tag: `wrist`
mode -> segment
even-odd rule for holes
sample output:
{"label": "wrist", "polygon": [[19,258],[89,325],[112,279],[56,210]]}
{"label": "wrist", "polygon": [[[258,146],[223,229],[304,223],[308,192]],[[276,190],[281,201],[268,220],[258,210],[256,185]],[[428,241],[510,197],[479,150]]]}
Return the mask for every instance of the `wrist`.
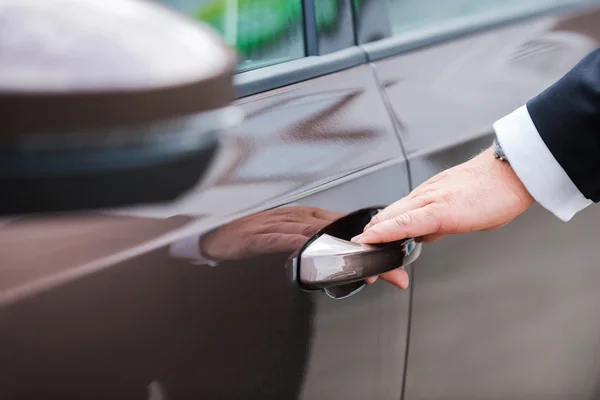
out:
{"label": "wrist", "polygon": [[494,124],[495,133],[509,160],[512,168],[521,181],[538,203],[564,221],[568,221],[578,212],[593,203],[584,196],[551,152],[530,116],[527,106],[523,106],[517,110],[501,119]]}
{"label": "wrist", "polygon": [[508,190],[518,198],[522,207],[527,208],[534,204],[535,200],[516,173],[499,145],[496,143],[483,152],[482,155],[487,165],[493,170],[491,174],[492,179],[496,179],[503,184],[500,186]]}

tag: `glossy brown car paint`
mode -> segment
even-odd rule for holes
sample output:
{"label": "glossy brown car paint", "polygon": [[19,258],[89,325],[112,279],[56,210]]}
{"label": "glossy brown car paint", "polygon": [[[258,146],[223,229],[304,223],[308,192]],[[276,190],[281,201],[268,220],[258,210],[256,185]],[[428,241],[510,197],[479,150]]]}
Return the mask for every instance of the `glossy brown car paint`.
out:
{"label": "glossy brown car paint", "polygon": [[[600,374],[597,351],[600,344],[600,319],[597,313],[600,255],[596,250],[600,210],[592,207],[564,225],[549,213],[536,206],[520,218],[498,231],[456,236],[425,247],[421,257],[414,265],[412,314],[405,399],[451,400],[490,399],[597,399]],[[376,63],[377,71],[394,112],[406,151],[414,187],[445,168],[464,161],[491,143],[494,121],[517,108],[561,76],[580,59],[600,44],[600,11],[592,11],[541,17],[412,51]]]}
{"label": "glossy brown car paint", "polygon": [[[170,399],[293,398],[346,398],[354,396],[396,399],[400,396],[409,296],[386,286],[370,288],[357,299],[334,302],[322,293],[307,294],[289,280],[284,267],[290,252],[336,217],[363,207],[389,203],[408,192],[408,178],[401,149],[370,66],[364,66],[238,101],[247,118],[240,128],[223,139],[223,149],[208,178],[175,203],[72,215],[15,218],[0,228],[0,347],[0,387],[6,399],[56,398],[147,398],[149,394]],[[226,258],[215,268],[177,255],[173,245],[189,237],[199,248],[203,237],[223,237],[204,251]],[[242,236],[254,226],[273,234],[262,239],[256,232]],[[267,211],[292,202],[289,207]]]}
{"label": "glossy brown car paint", "polygon": [[[232,399],[401,399],[409,317],[409,295],[380,282],[348,300],[333,301],[322,293],[306,294],[288,279],[284,266],[290,253],[333,218],[365,207],[391,203],[409,192],[409,175],[398,137],[407,151],[413,186],[490,144],[492,121],[518,106],[557,77],[598,42],[599,14],[592,12],[578,16],[541,17],[439,43],[374,63],[376,72],[366,65],[240,100],[238,104],[246,114],[244,125],[224,139],[223,149],[208,178],[175,203],[90,213],[18,218],[6,221],[0,230],[0,399],[75,399]],[[412,317],[404,399],[596,399],[598,377],[598,258],[595,251],[598,213],[591,209],[566,226],[536,207],[519,220],[499,231],[451,238],[425,247],[414,271]],[[554,43],[560,31],[558,51],[549,70],[518,49],[526,43]],[[180,243],[226,258],[213,267],[190,252],[186,258],[175,250]]]}

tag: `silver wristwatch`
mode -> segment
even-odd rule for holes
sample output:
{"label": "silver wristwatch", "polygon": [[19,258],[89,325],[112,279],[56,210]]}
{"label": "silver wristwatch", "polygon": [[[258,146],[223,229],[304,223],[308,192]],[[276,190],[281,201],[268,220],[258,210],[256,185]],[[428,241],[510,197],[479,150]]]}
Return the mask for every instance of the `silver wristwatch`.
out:
{"label": "silver wristwatch", "polygon": [[497,139],[498,138],[495,138],[493,144],[494,153],[494,157],[502,161],[508,162],[508,160],[504,152]]}

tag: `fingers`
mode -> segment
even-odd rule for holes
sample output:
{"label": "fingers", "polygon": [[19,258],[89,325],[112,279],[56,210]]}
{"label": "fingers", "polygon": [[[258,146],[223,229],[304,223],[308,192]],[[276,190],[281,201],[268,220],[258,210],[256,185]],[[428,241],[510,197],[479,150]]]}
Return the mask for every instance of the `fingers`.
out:
{"label": "fingers", "polygon": [[484,231],[490,231],[498,229],[503,227],[512,221],[507,221],[509,222],[503,222],[499,224],[492,226],[488,228],[484,229]]}
{"label": "fingers", "polygon": [[378,213],[367,225],[364,230],[368,230],[373,226],[380,223],[393,218],[396,216],[403,214],[420,207],[424,205],[414,199],[409,198],[405,198],[398,201],[387,207]]}
{"label": "fingers", "polygon": [[[409,285],[409,277],[407,273],[404,268],[400,268],[381,275],[382,279],[403,290],[407,289]],[[373,284],[379,277],[371,277],[366,279],[366,283]]]}
{"label": "fingers", "polygon": [[407,273],[404,268],[400,268],[381,275],[382,279],[403,290],[407,289],[409,285],[409,277]]}
{"label": "fingers", "polygon": [[332,222],[344,216],[344,214],[333,212],[318,208],[313,208],[312,210],[312,214],[315,218],[320,219],[326,220],[330,222]]}
{"label": "fingers", "polygon": [[294,206],[284,207],[271,210],[264,213],[265,217],[260,220],[264,222],[268,221],[287,222],[293,223],[298,222],[303,222],[309,219],[324,220],[330,222],[332,222],[344,216],[344,214],[334,212],[314,207]]}
{"label": "fingers", "polygon": [[307,221],[307,223],[298,223],[284,222],[267,225],[257,232],[257,234],[279,233],[284,234],[295,234],[305,236],[309,238],[315,234],[321,229],[329,223],[322,220],[314,220],[312,221]]}
{"label": "fingers", "polygon": [[437,233],[435,234],[427,235],[423,237],[421,237],[418,241],[426,243],[431,243],[436,241],[446,236],[447,236],[447,234]]}
{"label": "fingers", "polygon": [[425,206],[394,217],[375,224],[370,227],[360,235],[352,239],[356,243],[383,243],[390,242],[412,237],[419,237],[433,234],[438,232],[440,225],[435,207]]}
{"label": "fingers", "polygon": [[278,253],[290,253],[295,251],[304,245],[308,239],[307,237],[301,235],[277,233],[257,234],[249,239],[248,240],[245,247],[245,252],[248,258],[249,257],[265,254]]}

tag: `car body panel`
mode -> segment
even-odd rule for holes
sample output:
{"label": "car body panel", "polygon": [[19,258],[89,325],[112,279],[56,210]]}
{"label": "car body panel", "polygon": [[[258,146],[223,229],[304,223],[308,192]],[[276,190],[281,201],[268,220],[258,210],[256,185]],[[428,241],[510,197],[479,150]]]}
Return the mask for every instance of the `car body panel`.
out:
{"label": "car body panel", "polygon": [[[315,3],[316,42],[304,47],[310,57],[300,58],[301,19],[297,8],[285,9],[294,18],[285,38],[294,47],[280,53],[292,61],[260,68],[252,62],[238,77],[238,90],[246,96],[234,104],[246,114],[241,127],[223,135],[221,151],[206,178],[173,203],[41,216],[21,216],[0,221],[0,399],[15,400],[57,396],[63,399],[186,399],[190,398],[333,399],[595,399],[598,395],[598,317],[596,311],[599,261],[593,250],[599,213],[591,208],[566,226],[537,206],[502,230],[453,237],[424,246],[421,258],[408,271],[413,281],[410,292],[401,292],[380,280],[352,298],[336,302],[320,292],[302,292],[285,267],[292,251],[330,220],[358,209],[392,203],[432,175],[467,159],[491,143],[493,121],[518,107],[557,78],[600,41],[599,12],[538,16],[471,32],[382,51],[392,28],[386,18],[386,0],[353,1],[357,43],[369,45],[338,50],[349,45],[349,1]],[[341,4],[338,34],[326,38],[327,5]],[[264,41],[259,35],[243,46],[243,54],[261,54]],[[176,0],[177,5],[198,13],[195,1]],[[266,64],[279,59],[277,48]]]}
{"label": "car body panel", "polygon": [[468,141],[490,133],[493,122],[516,109],[568,71],[574,64],[597,47],[597,39],[575,31],[566,31],[554,28],[559,22],[559,18],[553,15],[525,21],[515,24],[447,41],[376,62],[378,74],[386,91],[398,122],[403,128],[400,133],[407,155],[422,154]]}
{"label": "car body panel", "polygon": [[[320,293],[305,293],[290,279],[284,265],[293,248],[272,247],[281,241],[251,240],[244,233],[246,224],[273,227],[283,224],[283,233],[301,224],[304,236],[321,228],[324,220],[311,217],[315,212],[342,215],[363,207],[387,204],[408,193],[408,173],[401,147],[371,67],[366,65],[237,101],[247,117],[239,128],[223,137],[222,151],[205,179],[174,203],[50,216],[24,216],[8,220],[0,228],[0,347],[0,386],[5,398],[12,400],[57,396],[63,398],[180,398],[267,398],[344,399],[360,394],[361,398],[396,399],[400,396],[403,374],[409,306],[409,295],[382,284],[368,289],[357,298],[337,302]],[[196,256],[203,236],[222,231],[229,232],[210,252],[226,253],[218,263]]]}
{"label": "car body panel", "polygon": [[[596,399],[598,394],[600,326],[597,314],[600,255],[595,252],[594,230],[600,220],[598,209],[588,209],[566,225],[537,205],[521,217],[499,230],[450,237],[424,247],[422,257],[414,264],[412,317],[404,399]],[[600,40],[600,10],[593,8],[575,13],[547,15],[434,44],[376,62],[377,72],[400,129],[400,135],[407,154],[413,188],[444,169],[463,162],[492,143],[494,121],[519,107],[560,77],[589,52],[597,47]]]}

